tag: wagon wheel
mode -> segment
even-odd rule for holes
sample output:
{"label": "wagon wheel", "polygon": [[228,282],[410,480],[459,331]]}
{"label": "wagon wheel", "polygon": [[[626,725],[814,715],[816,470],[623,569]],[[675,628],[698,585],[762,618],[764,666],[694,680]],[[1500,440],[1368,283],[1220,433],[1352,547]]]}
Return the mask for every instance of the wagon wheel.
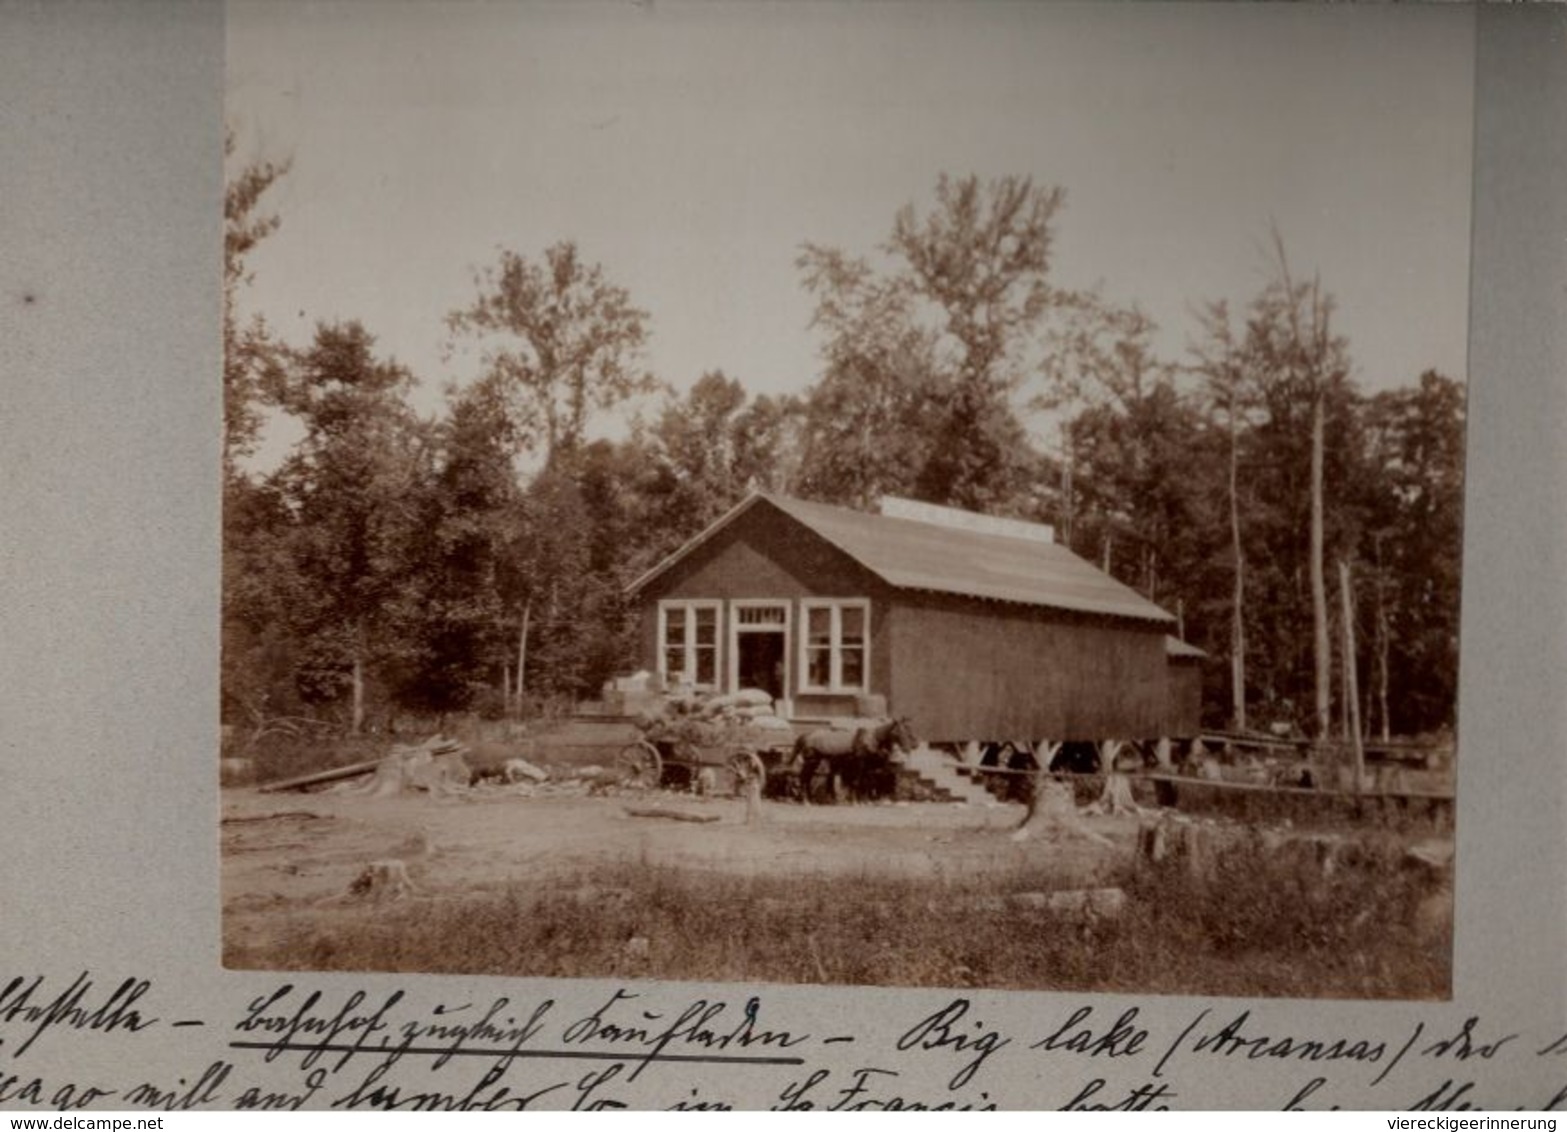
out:
{"label": "wagon wheel", "polygon": [[735,752],[728,761],[728,767],[734,776],[736,797],[743,796],[749,782],[754,780],[764,787],[766,782],[766,768],[761,758],[754,752],[746,750]]}
{"label": "wagon wheel", "polygon": [[616,761],[625,774],[625,784],[633,788],[646,789],[658,788],[662,780],[663,761],[656,747],[646,740],[637,740],[622,750]]}

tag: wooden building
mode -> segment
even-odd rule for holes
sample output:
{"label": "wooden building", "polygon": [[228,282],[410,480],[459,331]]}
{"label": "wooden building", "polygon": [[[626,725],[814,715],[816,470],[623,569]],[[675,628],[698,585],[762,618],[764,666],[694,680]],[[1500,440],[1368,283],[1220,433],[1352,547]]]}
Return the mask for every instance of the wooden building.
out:
{"label": "wooden building", "polygon": [[1172,673],[1193,660],[1182,644],[1173,658],[1166,647],[1174,617],[1053,541],[1049,528],[917,505],[878,515],[766,494],[753,494],[630,586],[640,605],[643,664],[669,685],[724,691],[756,686],[774,695],[794,719],[869,714],[868,704],[910,718],[918,735],[935,742],[1148,739],[1195,730],[1195,708],[1172,682]]}
{"label": "wooden building", "polygon": [[1177,739],[1193,739],[1199,735],[1201,728],[1203,676],[1200,663],[1208,657],[1204,651],[1174,636],[1168,636],[1165,641],[1168,666],[1167,713],[1162,735]]}

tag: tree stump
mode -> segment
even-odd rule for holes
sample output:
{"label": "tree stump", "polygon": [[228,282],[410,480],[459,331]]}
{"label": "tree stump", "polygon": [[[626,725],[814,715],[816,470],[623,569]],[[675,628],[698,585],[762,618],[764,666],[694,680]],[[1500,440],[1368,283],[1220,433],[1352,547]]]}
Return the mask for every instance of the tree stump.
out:
{"label": "tree stump", "polygon": [[1140,815],[1145,811],[1133,798],[1130,786],[1130,780],[1126,775],[1112,772],[1106,774],[1103,788],[1098,799],[1088,807],[1087,812],[1099,815]]}
{"label": "tree stump", "polygon": [[400,899],[412,894],[415,890],[405,862],[399,859],[386,859],[368,863],[350,886],[350,895],[379,902]]}
{"label": "tree stump", "polygon": [[1138,834],[1137,851],[1139,859],[1155,864],[1162,862],[1169,854],[1170,850],[1167,826],[1165,822],[1147,822],[1140,826]]}
{"label": "tree stump", "polygon": [[1180,856],[1187,872],[1195,878],[1206,880],[1212,879],[1214,868],[1213,842],[1209,830],[1204,827],[1196,825],[1185,825],[1181,827],[1180,846]]}
{"label": "tree stump", "polygon": [[1087,828],[1077,810],[1070,785],[1053,779],[1044,771],[1036,775],[1033,792],[1025,816],[1011,835],[1011,840],[1021,842],[1039,831],[1049,835],[1062,834],[1080,837],[1106,845],[1110,844],[1108,839]]}

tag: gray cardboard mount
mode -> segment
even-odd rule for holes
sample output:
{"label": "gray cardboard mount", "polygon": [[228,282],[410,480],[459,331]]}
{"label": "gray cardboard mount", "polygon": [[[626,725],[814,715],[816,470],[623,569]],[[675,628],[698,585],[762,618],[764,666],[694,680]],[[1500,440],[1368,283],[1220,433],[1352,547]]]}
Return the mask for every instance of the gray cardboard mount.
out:
{"label": "gray cardboard mount", "polygon": [[[279,977],[225,972],[219,962],[217,742],[219,337],[224,61],[223,9],[211,4],[60,5],[3,3],[0,15],[0,992],[0,1108],[109,1089],[102,1106],[162,1098],[163,1103],[233,1105],[251,1085],[283,1091],[308,1088],[299,1055],[270,1062],[231,1045],[249,1001],[278,987]],[[1543,7],[1479,8],[1464,623],[1455,1000],[1445,1004],[1294,1003],[973,992],[963,1026],[1012,1038],[958,1094],[944,1085],[966,1057],[956,1049],[897,1050],[898,1036],[954,999],[953,992],[645,985],[638,1005],[675,1014],[698,997],[740,1005],[755,992],[771,1025],[808,1035],[790,1066],[663,1063],[584,1087],[607,1063],[518,1063],[506,1080],[518,1094],[559,1082],[537,1102],[555,1107],[598,1098],[657,1108],[696,1096],[762,1108],[816,1069],[830,1073],[815,1095],[832,1100],[867,1065],[899,1073],[878,1078],[877,1093],[1023,1108],[1061,1106],[1097,1078],[1106,1102],[1158,1081],[1180,1107],[1277,1108],[1318,1077],[1306,1106],[1405,1108],[1418,1103],[1542,1107],[1567,1085],[1567,1058],[1543,1050],[1566,1031],[1567,744],[1566,458],[1567,364],[1567,131],[1566,10]],[[357,988],[371,1005],[402,989],[401,1017],[426,1017],[438,1005],[508,998],[519,1008],[553,997],[558,1020],[589,1013],[616,984],[381,976],[303,977],[334,1011]],[[1178,1049],[1156,1075],[1157,1054],[1099,1061],[1027,1048],[1080,1005],[1100,1027],[1134,1005],[1151,1050]],[[1245,1035],[1386,1045],[1380,1058],[1224,1055],[1180,1045],[1184,1026],[1210,1032],[1248,1006]],[[391,1076],[406,1088],[464,1093],[481,1071],[408,1060]],[[1515,1034],[1484,1057],[1422,1054],[1471,1018],[1475,1044]],[[328,1078],[307,1103],[321,1106],[352,1088],[347,1072]],[[77,1000],[40,1012],[86,971],[93,982]]]}

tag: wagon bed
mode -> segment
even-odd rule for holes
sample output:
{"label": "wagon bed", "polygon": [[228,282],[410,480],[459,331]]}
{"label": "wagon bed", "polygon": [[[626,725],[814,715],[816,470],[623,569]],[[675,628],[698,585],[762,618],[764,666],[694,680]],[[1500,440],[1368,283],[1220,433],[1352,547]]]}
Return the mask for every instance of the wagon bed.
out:
{"label": "wagon bed", "polygon": [[785,727],[684,719],[644,721],[626,720],[638,728],[639,734],[622,750],[617,761],[633,785],[699,788],[704,771],[727,770],[738,783],[756,775],[764,781],[779,772],[791,751],[802,725],[791,722]]}

